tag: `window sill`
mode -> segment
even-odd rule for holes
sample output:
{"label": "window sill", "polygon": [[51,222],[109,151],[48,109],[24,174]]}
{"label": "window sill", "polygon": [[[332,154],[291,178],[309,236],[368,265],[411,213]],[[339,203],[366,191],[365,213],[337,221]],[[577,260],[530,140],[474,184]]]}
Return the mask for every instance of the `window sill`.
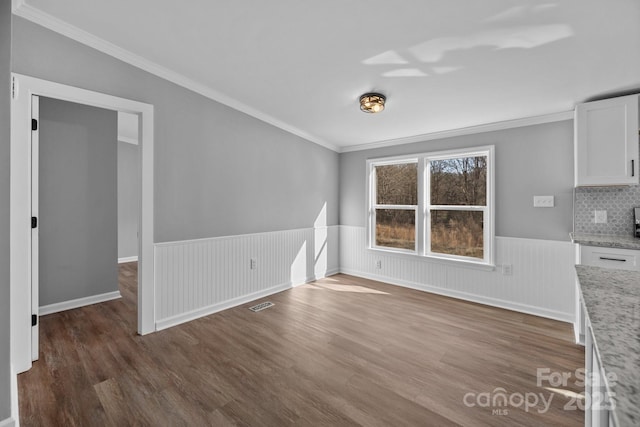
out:
{"label": "window sill", "polygon": [[495,271],[496,267],[495,264],[491,264],[469,260],[448,258],[431,255],[418,255],[420,254],[399,250],[385,249],[374,247],[369,247],[367,250],[377,254],[399,258],[420,260],[429,263],[442,264],[446,264],[457,267],[467,268],[484,271]]}

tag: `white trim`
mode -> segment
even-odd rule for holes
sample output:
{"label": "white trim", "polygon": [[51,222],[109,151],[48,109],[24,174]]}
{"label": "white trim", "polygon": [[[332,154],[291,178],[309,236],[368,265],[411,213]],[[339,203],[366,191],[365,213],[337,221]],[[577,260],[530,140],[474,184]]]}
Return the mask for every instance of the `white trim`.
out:
{"label": "white trim", "polygon": [[568,236],[566,241],[562,240],[548,239],[530,238],[520,237],[500,236],[496,236],[496,238],[505,241],[518,241],[541,242],[552,242],[556,244],[564,244],[574,246],[580,246],[570,241]]}
{"label": "white trim", "polygon": [[249,115],[257,119],[336,152],[341,153],[371,149],[471,134],[514,128],[573,119],[574,111],[566,111],[531,117],[503,121],[394,139],[341,147],[278,119],[262,111],[258,110],[214,89],[115,45],[27,4],[22,0],[13,0],[13,10],[14,14],[127,63],[229,107]]}
{"label": "white trim", "polygon": [[[455,261],[475,262],[493,267],[495,255],[495,145],[441,151],[430,153],[424,158],[425,163],[424,168],[425,195],[427,196],[424,203],[426,230],[424,236],[424,254],[430,257],[448,259]],[[430,178],[431,162],[435,161],[465,157],[475,157],[487,157],[486,205],[481,207],[471,206],[459,206],[431,205]],[[480,262],[476,258],[433,252],[427,242],[431,243],[431,213],[435,210],[481,211],[483,215],[483,258]]]}
{"label": "white trim", "polygon": [[236,298],[206,307],[201,308],[164,319],[156,322],[156,330],[159,331],[206,316],[249,302],[287,290],[293,287],[291,283],[286,283],[266,289],[262,291]]}
{"label": "white trim", "polygon": [[[366,168],[367,190],[365,199],[366,205],[366,211],[367,249],[413,256],[426,257],[456,262],[470,263],[480,266],[485,266],[490,269],[494,269],[495,249],[495,146],[491,145],[430,152],[414,153],[407,155],[366,159]],[[430,166],[432,161],[467,157],[484,156],[487,160],[486,206],[462,206],[432,205],[430,199]],[[474,211],[483,213],[483,259],[434,252],[430,250],[431,236],[431,223],[430,219],[432,210]],[[417,205],[383,205],[375,203],[377,191],[376,167],[397,164],[412,164],[417,163]],[[416,214],[415,225],[415,249],[411,250],[380,246],[376,244],[376,209],[415,210]]]}
{"label": "white trim", "polygon": [[39,316],[43,316],[59,312],[91,305],[108,301],[121,298],[121,294],[120,291],[116,291],[107,293],[90,296],[62,302],[39,307]]}
{"label": "white trim", "polygon": [[30,140],[31,95],[37,95],[139,115],[140,166],[141,170],[139,181],[141,199],[139,217],[139,254],[141,263],[138,273],[138,333],[145,334],[155,331],[155,296],[153,243],[154,237],[154,193],[153,189],[154,147],[154,109],[152,105],[13,73],[12,78],[16,85],[16,92],[11,104],[11,145],[10,216],[11,220],[10,237],[11,258],[10,262],[11,290],[11,360],[18,372],[23,372],[31,368],[31,336],[30,332],[31,304],[30,282],[31,278],[31,228],[30,224],[31,196],[30,145],[24,142]]}
{"label": "white trim", "polygon": [[118,142],[121,142],[130,144],[138,146],[138,140],[134,138],[131,138],[119,135],[118,138]]}
{"label": "white trim", "polygon": [[565,313],[524,304],[488,297],[471,294],[464,292],[441,288],[403,280],[381,275],[372,274],[354,270],[341,268],[341,273],[378,281],[417,290],[454,298],[472,302],[538,316],[568,323],[573,323],[574,320],[572,316]]}
{"label": "white trim", "polygon": [[430,133],[402,138],[386,140],[343,147],[338,151],[342,153],[366,150],[427,141],[487,132],[503,130],[522,127],[574,119],[574,110],[543,115],[490,123],[473,126]]}
{"label": "white trim", "polygon": [[[421,165],[423,164],[421,158],[413,154],[387,157],[379,159],[367,159],[367,186],[368,190],[366,194],[366,219],[369,229],[367,244],[368,249],[393,252],[399,254],[403,254],[419,256],[422,252],[422,242],[419,236],[422,230],[419,211],[422,199],[423,190]],[[397,165],[416,165],[417,181],[417,201],[416,205],[386,205],[377,203],[377,182],[376,167],[380,166]],[[375,230],[378,228],[376,223],[377,219],[375,212],[382,209],[395,210],[410,210],[414,211],[415,232],[414,234],[415,244],[413,250],[380,246],[376,245]]]}
{"label": "white trim", "polygon": [[281,286],[290,287],[339,272],[339,226],[293,229],[274,232],[249,234],[159,244],[155,244],[156,268],[156,322],[162,325],[171,318],[170,324],[183,321],[223,309],[238,298],[255,299],[255,295]]}
{"label": "white trim", "polygon": [[9,417],[4,420],[0,421],[0,427],[17,427],[18,425],[15,421],[13,417]]}
{"label": "white trim", "polygon": [[12,13],[14,13],[15,14],[19,8],[23,7],[25,0],[12,0]]}
{"label": "white trim", "polygon": [[[39,186],[40,144],[39,140],[40,128],[38,125],[36,130],[30,133],[31,155],[31,216],[39,219]],[[39,284],[40,276],[39,265],[40,253],[39,226],[31,230],[31,305],[31,313],[38,313],[39,303]],[[39,357],[39,322],[35,322],[31,329],[31,360],[36,361]],[[36,95],[31,95],[31,118],[39,123],[40,117],[40,97]]]}
{"label": "white trim", "polygon": [[[283,284],[277,285],[261,291],[235,298],[219,303],[187,312],[161,320],[156,323],[156,330],[162,330],[203,317],[250,302],[308,283],[320,279],[314,276],[306,278],[304,282],[298,283],[288,282]],[[333,270],[328,270],[323,277],[328,277],[339,273],[338,269]]]}
{"label": "white trim", "polygon": [[487,264],[483,262],[476,261],[472,258],[458,259],[428,255],[420,255],[414,252],[411,252],[380,247],[368,247],[364,249],[373,253],[378,253],[379,256],[390,256],[394,258],[405,259],[413,259],[425,262],[429,262],[437,264],[449,264],[450,266],[457,267],[467,268],[484,271],[493,271],[497,268],[495,264]]}
{"label": "white trim", "polygon": [[118,258],[118,264],[125,263],[133,262],[137,262],[138,260],[138,255],[134,256]]}
{"label": "white trim", "polygon": [[19,0],[14,2],[14,14],[97,50],[143,70],[208,98],[293,134],[336,152],[340,151],[337,146],[278,119],[262,111],[258,110],[207,86],[122,48],[59,19]]}
{"label": "white trim", "polygon": [[[362,226],[340,226],[340,268],[342,272],[449,296],[560,320],[571,323],[575,317],[575,273],[573,268],[575,253],[572,243],[560,241],[496,236],[496,268],[492,271],[473,271],[478,268],[458,263],[440,261],[414,256],[390,256],[365,249],[367,230]],[[501,271],[506,264],[512,266],[511,272],[506,274]],[[375,265],[379,260],[383,263],[381,268]]]}
{"label": "white trim", "polygon": [[11,363],[10,370],[10,389],[11,411],[11,417],[0,422],[0,427],[11,427],[9,426],[19,427],[19,414],[18,391],[18,387],[17,374],[15,369],[13,363]]}
{"label": "white trim", "polygon": [[312,230],[325,229],[333,227],[338,227],[341,225],[331,225],[327,226],[310,227],[293,229],[278,230],[262,232],[233,235],[229,235],[213,237],[207,237],[203,238],[163,242],[155,243],[155,247],[162,247],[186,244],[210,241],[218,241],[231,240],[239,238],[264,235],[275,234],[285,232],[291,232],[314,229]]}

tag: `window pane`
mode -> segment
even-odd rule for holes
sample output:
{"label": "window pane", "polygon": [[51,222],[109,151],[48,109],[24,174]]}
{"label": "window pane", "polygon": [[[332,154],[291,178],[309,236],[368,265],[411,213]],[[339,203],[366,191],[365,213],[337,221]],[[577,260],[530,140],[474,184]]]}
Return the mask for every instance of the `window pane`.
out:
{"label": "window pane", "polygon": [[477,157],[465,157],[430,161],[431,204],[436,205],[486,206],[487,157],[482,155]]}
{"label": "window pane", "polygon": [[483,212],[479,211],[463,211],[431,210],[431,252],[454,255],[478,258],[483,259]]}
{"label": "window pane", "polygon": [[376,177],[376,189],[377,193],[376,204],[417,205],[417,163],[409,163],[407,164],[401,164],[378,166],[375,167]]}
{"label": "window pane", "polygon": [[394,248],[415,250],[415,210],[410,210],[376,209],[376,233],[375,238],[377,246],[381,246]]}

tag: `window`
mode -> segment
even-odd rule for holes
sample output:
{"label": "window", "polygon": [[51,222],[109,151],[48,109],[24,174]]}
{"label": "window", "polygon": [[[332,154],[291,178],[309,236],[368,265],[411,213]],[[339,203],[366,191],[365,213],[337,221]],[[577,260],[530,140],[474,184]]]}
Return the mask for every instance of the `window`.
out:
{"label": "window", "polygon": [[377,164],[373,165],[375,178],[374,189],[374,198],[373,215],[375,226],[375,246],[405,250],[416,251],[416,222],[418,203],[418,164],[416,159],[403,162],[396,162],[389,164]]}
{"label": "window", "polygon": [[453,260],[489,264],[493,263],[493,157],[494,147],[489,147],[422,154],[417,156],[368,160],[369,180],[369,248]]}

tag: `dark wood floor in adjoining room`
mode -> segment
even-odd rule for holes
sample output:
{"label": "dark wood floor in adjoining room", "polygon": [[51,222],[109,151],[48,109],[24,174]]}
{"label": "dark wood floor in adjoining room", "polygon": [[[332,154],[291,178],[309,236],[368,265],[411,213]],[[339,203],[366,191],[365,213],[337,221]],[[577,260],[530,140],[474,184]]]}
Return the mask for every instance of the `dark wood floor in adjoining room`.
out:
{"label": "dark wood floor in adjoining room", "polygon": [[[144,337],[136,335],[136,263],[120,265],[122,299],[41,317],[40,359],[31,370],[18,376],[21,426],[235,425],[244,426],[373,426],[584,425],[583,411],[571,410],[573,394],[583,391],[571,377],[566,385],[550,389],[547,381],[537,386],[537,368],[548,368],[550,373],[573,372],[584,365],[583,348],[572,343],[571,325],[343,275],[335,276],[268,297],[275,306],[254,314],[248,304]],[[526,410],[520,396],[534,403],[534,393],[539,404]],[[508,398],[507,406],[500,406],[501,399],[492,400],[502,392]],[[541,397],[552,402],[546,412]]]}

